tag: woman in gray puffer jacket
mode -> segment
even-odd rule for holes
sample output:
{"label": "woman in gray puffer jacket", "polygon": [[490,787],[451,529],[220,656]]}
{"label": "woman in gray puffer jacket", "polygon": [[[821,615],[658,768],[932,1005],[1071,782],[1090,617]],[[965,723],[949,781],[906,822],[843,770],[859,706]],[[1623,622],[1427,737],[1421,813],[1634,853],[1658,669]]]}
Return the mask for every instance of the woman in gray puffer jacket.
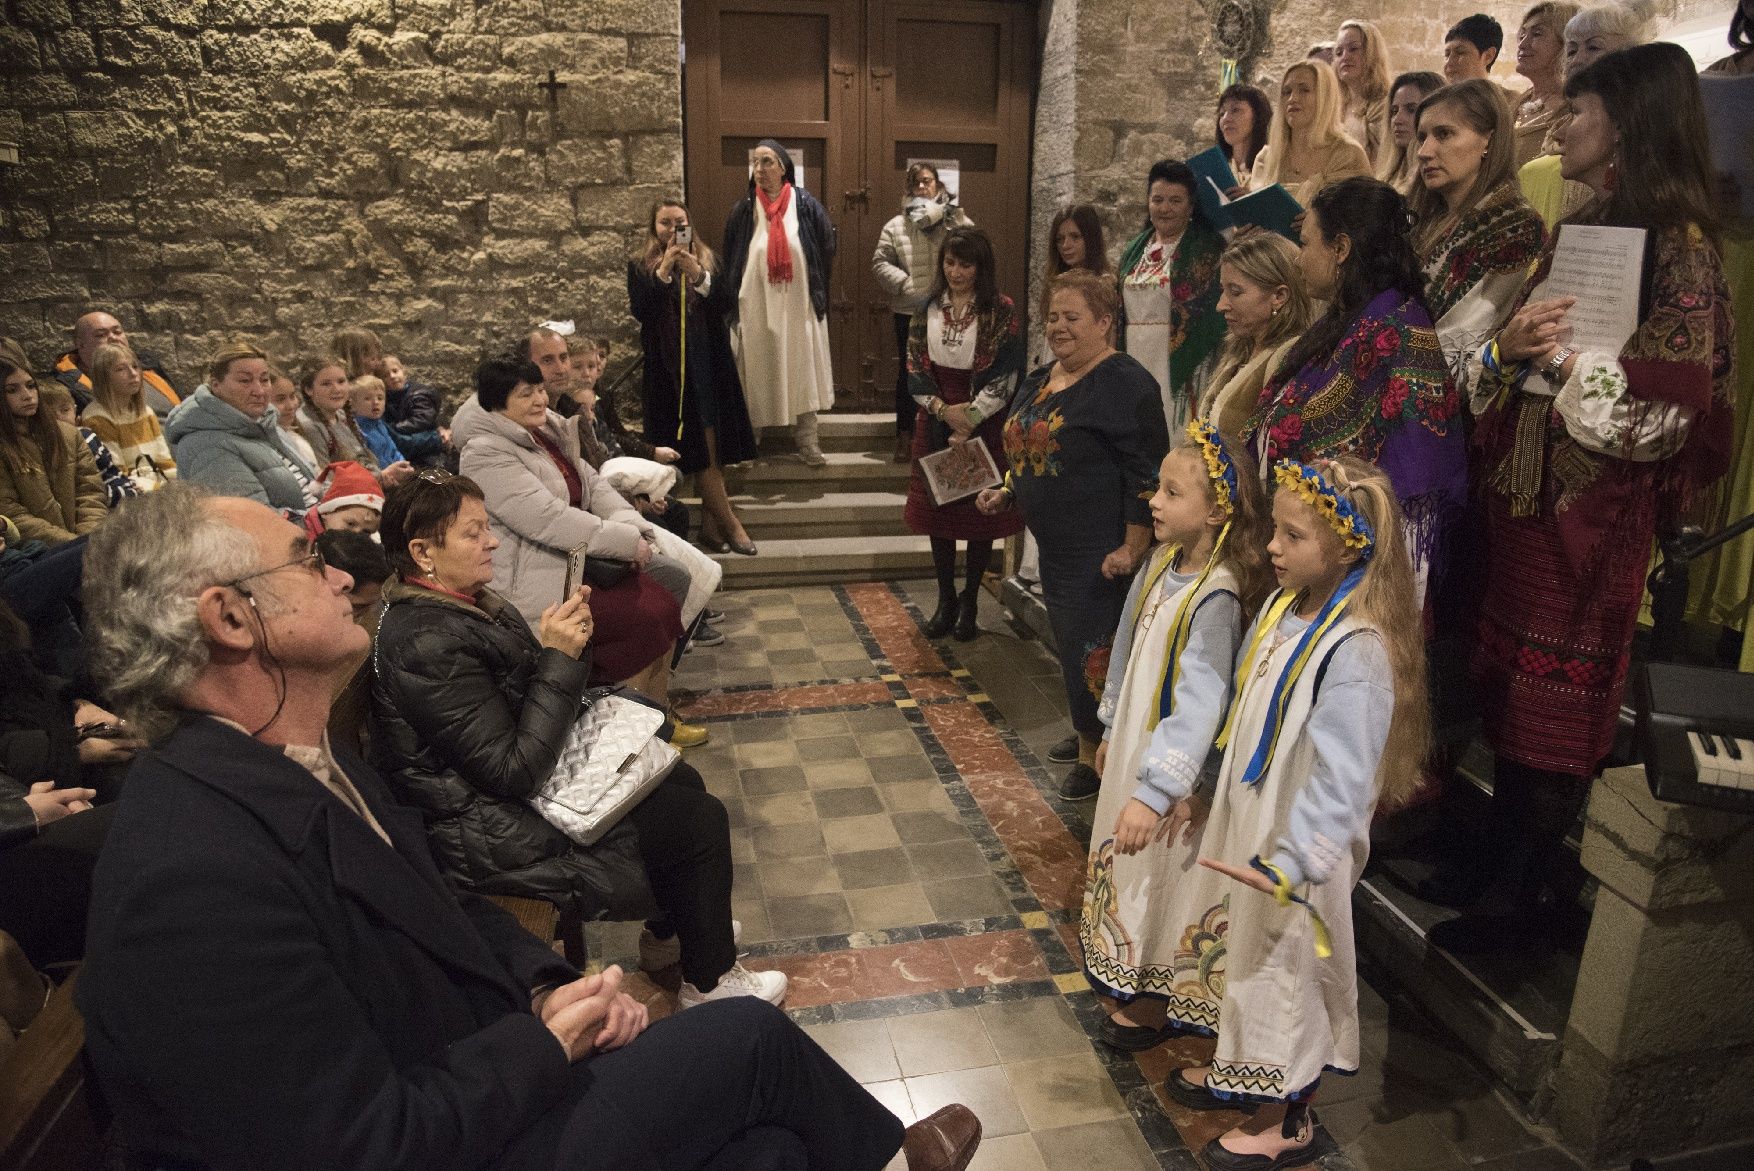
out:
{"label": "woman in gray puffer jacket", "polygon": [[873,274],[891,299],[898,358],[895,398],[897,429],[895,462],[907,462],[918,408],[909,391],[907,371],[907,334],[912,315],[922,307],[936,274],[940,248],[949,228],[972,226],[973,222],[956,203],[955,196],[942,185],[936,167],[929,163],[918,161],[909,167],[900,213],[885,224],[872,259]]}

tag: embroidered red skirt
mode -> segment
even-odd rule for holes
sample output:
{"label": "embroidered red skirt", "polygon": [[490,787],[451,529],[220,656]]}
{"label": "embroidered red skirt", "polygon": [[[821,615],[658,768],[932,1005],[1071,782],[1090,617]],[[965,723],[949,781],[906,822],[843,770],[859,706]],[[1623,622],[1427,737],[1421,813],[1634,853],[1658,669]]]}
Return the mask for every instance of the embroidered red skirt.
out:
{"label": "embroidered red skirt", "polygon": [[[1605,558],[1601,568],[1586,579],[1575,574],[1564,554],[1556,524],[1550,516],[1512,517],[1505,497],[1488,493],[1488,552],[1473,668],[1487,741],[1497,754],[1529,767],[1588,777],[1612,747],[1647,570],[1645,558]],[[1621,548],[1650,548],[1649,534],[1622,544]]]}
{"label": "embroidered red skirt", "polygon": [[[930,453],[931,416],[923,409],[917,411],[911,449],[912,469],[904,517],[910,532],[953,540],[984,541],[1000,540],[1020,533],[1024,527],[1021,512],[1016,507],[992,516],[983,515],[975,505],[976,495],[940,506],[935,504],[918,460]],[[940,397],[953,406],[970,401],[971,372],[932,366]],[[1003,414],[984,420],[971,441],[985,443],[1002,475],[1006,462],[1002,444]]]}

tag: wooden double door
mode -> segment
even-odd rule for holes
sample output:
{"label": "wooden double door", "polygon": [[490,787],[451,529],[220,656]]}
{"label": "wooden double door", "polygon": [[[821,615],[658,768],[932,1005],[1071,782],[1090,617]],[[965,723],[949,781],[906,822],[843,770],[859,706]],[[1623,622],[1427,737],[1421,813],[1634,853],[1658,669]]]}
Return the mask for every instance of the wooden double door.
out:
{"label": "wooden double door", "polygon": [[882,228],[901,208],[906,167],[916,158],[938,161],[961,206],[994,240],[999,288],[1021,302],[1026,292],[1030,122],[1035,58],[1035,8],[1030,3],[981,0],[684,0],[685,176],[694,221],[710,243],[721,245],[724,219],[748,188],[748,153],[762,137],[780,140],[801,166],[801,184],[823,204],[838,228],[838,255],[832,272],[830,322],[839,409],[885,411],[894,399],[895,345],[889,298],[872,276],[871,261]]}

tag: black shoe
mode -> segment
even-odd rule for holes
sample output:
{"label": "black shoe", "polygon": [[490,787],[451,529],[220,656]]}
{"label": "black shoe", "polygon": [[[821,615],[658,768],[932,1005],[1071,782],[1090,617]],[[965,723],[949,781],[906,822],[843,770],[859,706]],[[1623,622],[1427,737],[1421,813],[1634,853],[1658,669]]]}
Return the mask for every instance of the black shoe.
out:
{"label": "black shoe", "polygon": [[701,614],[701,620],[705,623],[711,625],[716,625],[723,621],[726,616],[725,611],[709,608],[704,608]]}
{"label": "black shoe", "polygon": [[1054,763],[1071,763],[1078,760],[1079,750],[1079,740],[1076,733],[1052,745],[1047,754],[1047,759]]}
{"label": "black shoe", "polygon": [[726,547],[730,552],[745,556],[755,556],[758,551],[753,541],[747,539],[743,542],[727,542]]}
{"label": "black shoe", "polygon": [[960,642],[969,642],[978,637],[980,633],[978,622],[978,593],[966,596],[962,599],[954,629],[954,638]]}
{"label": "black shoe", "polygon": [[1183,1106],[1196,1111],[1237,1110],[1252,1112],[1253,1107],[1245,1102],[1228,1100],[1213,1093],[1203,1082],[1195,1083],[1182,1076],[1182,1067],[1170,1071],[1165,1083],[1165,1089],[1168,1096]]}
{"label": "black shoe", "polygon": [[949,634],[958,617],[958,602],[954,596],[940,599],[938,608],[922,627],[924,634],[930,639],[939,639]]}
{"label": "black shoe", "polygon": [[1082,801],[1094,798],[1099,792],[1102,777],[1089,765],[1081,762],[1074,765],[1063,780],[1058,795],[1064,801]]}
{"label": "black shoe", "polygon": [[726,640],[726,636],[720,631],[712,627],[703,620],[697,624],[694,633],[687,642],[690,647],[711,647],[723,644]]}
{"label": "black shoe", "polygon": [[[1307,1131],[1305,1141],[1274,1156],[1239,1154],[1224,1147],[1216,1137],[1206,1144],[1201,1153],[1206,1166],[1212,1171],[1280,1171],[1312,1164],[1319,1152],[1318,1133],[1313,1115],[1305,1104],[1292,1104],[1281,1129],[1282,1137],[1293,1138]],[[1172,1074],[1172,1080],[1179,1078],[1179,1074]]]}
{"label": "black shoe", "polygon": [[708,536],[703,533],[696,541],[697,546],[708,553],[725,553],[730,551],[730,547],[725,541]]}
{"label": "black shoe", "polygon": [[1168,1023],[1158,1028],[1122,1024],[1114,1016],[1106,1017],[1099,1027],[1099,1039],[1110,1047],[1127,1052],[1140,1052],[1154,1047],[1172,1035],[1173,1030]]}
{"label": "black shoe", "polygon": [[1472,868],[1468,870],[1442,868],[1416,885],[1415,894],[1420,900],[1442,906],[1461,909],[1475,902],[1484,891],[1487,884],[1482,875]]}

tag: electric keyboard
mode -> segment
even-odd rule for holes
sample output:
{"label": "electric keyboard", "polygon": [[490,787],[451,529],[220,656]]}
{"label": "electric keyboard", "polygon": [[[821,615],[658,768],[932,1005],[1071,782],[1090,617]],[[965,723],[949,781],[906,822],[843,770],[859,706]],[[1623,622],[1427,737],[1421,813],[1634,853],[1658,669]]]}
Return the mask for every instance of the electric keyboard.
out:
{"label": "electric keyboard", "polygon": [[1754,814],[1754,674],[1668,663],[1648,663],[1639,673],[1636,690],[1637,736],[1651,793],[1660,800]]}

